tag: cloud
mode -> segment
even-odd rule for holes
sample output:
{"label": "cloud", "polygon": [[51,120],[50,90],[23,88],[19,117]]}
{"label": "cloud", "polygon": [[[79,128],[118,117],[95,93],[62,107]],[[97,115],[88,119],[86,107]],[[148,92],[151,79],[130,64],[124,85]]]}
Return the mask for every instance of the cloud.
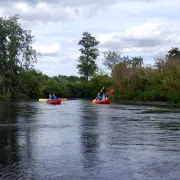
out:
{"label": "cloud", "polygon": [[163,15],[163,17],[166,17],[171,15],[171,12],[178,13],[180,9],[180,1],[178,0],[171,0],[173,1],[165,0],[136,0],[134,1],[117,1],[119,2],[112,7],[114,8],[112,9],[117,10],[122,8],[129,13],[139,16],[144,15],[145,15],[147,18],[150,13],[152,18],[154,15],[156,18],[160,15]]}
{"label": "cloud", "polygon": [[180,45],[180,37],[178,31],[179,33],[180,28],[176,25],[171,24],[171,29],[169,29],[169,25],[163,23],[149,22],[144,22],[146,23],[135,25],[137,26],[131,26],[125,30],[123,31],[110,33],[99,35],[98,40],[100,40],[102,48],[118,50],[125,53],[130,53],[135,52],[147,54],[151,55],[158,51],[158,52],[167,50],[172,45]]}
{"label": "cloud", "polygon": [[25,0],[21,1],[17,0],[2,0],[0,3],[5,8],[1,10],[4,11],[4,14],[11,16],[15,14],[20,14],[20,16],[22,20],[31,21],[41,21],[45,23],[47,22],[68,21],[78,20],[80,18],[89,17],[96,14],[98,10],[105,6],[112,5],[110,4],[114,4],[119,0],[98,0],[100,1],[92,0],[86,0],[88,1],[80,0],[68,0],[64,1],[58,0],[42,0],[44,1],[38,0]]}
{"label": "cloud", "polygon": [[60,45],[57,43],[52,43],[54,44],[44,45],[38,45],[40,46],[36,45],[34,46],[34,50],[35,48],[38,54],[39,52],[41,56],[58,56],[60,49]]}
{"label": "cloud", "polygon": [[[79,76],[77,72],[77,71],[76,67],[77,63],[76,61],[72,61],[68,63],[61,63],[61,61],[54,62],[55,60],[55,59],[51,58],[48,59],[52,61],[48,62],[44,62],[44,60],[42,64],[42,62],[38,62],[35,66],[36,69],[39,70],[44,73],[47,74],[52,77],[53,76],[60,75],[58,74],[62,75],[66,75],[68,76],[72,75]],[[59,59],[56,59],[56,61],[57,60]],[[67,60],[68,62],[68,59]]]}
{"label": "cloud", "polygon": [[[86,0],[88,1],[80,0],[68,0],[64,1],[60,0],[50,0],[52,1],[46,0],[41,1],[37,0],[24,0],[20,2],[30,3],[28,4],[32,5],[37,4],[40,2],[48,3],[53,4],[57,4],[55,5],[59,4],[63,7],[77,7],[88,6],[93,4],[98,5],[96,4],[101,5],[106,5],[113,4],[119,1],[117,0],[110,0],[112,1],[106,0],[98,0],[100,1],[94,0]],[[19,0],[1,0],[0,3],[2,4],[6,4],[19,3]]]}
{"label": "cloud", "polygon": [[[0,3],[1,6],[4,7],[4,14],[10,15],[19,14],[23,20],[30,21],[37,21],[50,22],[55,21],[53,22],[62,21],[68,21],[77,20],[80,18],[84,18],[94,16],[100,11],[102,12],[105,7],[106,7],[110,8],[111,6],[116,7],[117,4],[121,6],[123,5],[124,6],[120,8],[127,9],[128,11],[132,11],[132,8],[128,8],[133,6],[130,4],[133,3],[135,7],[138,0],[129,0],[125,2],[124,0],[91,0],[68,0],[64,1],[60,0],[42,0],[44,1],[38,0],[21,0],[23,1],[15,0],[1,0]],[[146,0],[139,0],[140,2],[144,2],[146,3],[148,2]],[[157,2],[154,0],[150,0],[149,2]]]}
{"label": "cloud", "polygon": [[63,7],[57,4],[47,3],[43,2],[39,2],[36,4],[31,4],[27,2],[19,2],[15,4],[4,10],[4,13],[9,15],[20,14],[21,19],[28,21],[39,21],[43,22],[62,21],[73,20],[77,18],[78,16],[77,10],[76,12],[75,9],[68,7]]}

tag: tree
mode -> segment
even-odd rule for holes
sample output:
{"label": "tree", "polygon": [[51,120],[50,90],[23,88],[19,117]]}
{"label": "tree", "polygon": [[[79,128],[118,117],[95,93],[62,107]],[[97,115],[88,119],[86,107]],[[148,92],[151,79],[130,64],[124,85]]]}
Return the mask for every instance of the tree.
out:
{"label": "tree", "polygon": [[[25,71],[25,72],[22,78],[23,79],[21,84],[20,87],[21,92],[20,94],[24,94],[30,98],[36,99],[35,98],[43,96],[43,90],[44,86],[47,82],[48,81],[46,75],[43,75],[42,73],[35,70],[28,70],[30,71]],[[17,96],[19,93],[17,95],[16,94],[17,98],[19,98],[19,96]]]}
{"label": "tree", "polygon": [[81,75],[86,78],[86,81],[88,81],[90,76],[91,77],[94,74],[97,69],[97,63],[96,65],[95,61],[99,55],[99,51],[96,47],[100,42],[95,39],[95,37],[92,37],[90,33],[84,31],[82,39],[79,41],[78,45],[80,45],[83,47],[79,49],[81,53],[81,54],[78,60],[79,64],[78,63],[77,67],[79,70],[80,75]]}
{"label": "tree", "polygon": [[174,47],[176,48],[172,47],[168,52],[168,56],[171,57],[176,57],[180,58],[180,51],[178,47]]}
{"label": "tree", "polygon": [[124,68],[128,68],[131,67],[131,61],[129,56],[127,55],[128,56],[123,56],[121,59],[121,63],[120,61],[119,65]]}
{"label": "tree", "polygon": [[167,55],[161,54],[159,55],[154,58],[155,62],[154,67],[159,68],[157,69],[165,67],[166,64],[168,59]]}
{"label": "tree", "polygon": [[141,57],[131,57],[131,58],[128,56],[123,56],[118,64],[123,68],[138,68],[142,67],[143,62],[143,58]]}
{"label": "tree", "polygon": [[33,41],[34,43],[34,38],[31,34],[31,30],[24,30],[21,26],[21,24],[17,21],[19,20],[18,15],[14,15],[16,16],[9,17],[8,19],[2,18],[0,18],[0,78],[2,81],[2,85],[3,93],[6,94],[10,94],[16,92],[19,88],[21,82],[21,78],[24,71],[30,69],[32,69],[35,62],[36,63],[37,61],[36,52],[32,47]]}
{"label": "tree", "polygon": [[166,54],[167,58],[167,65],[174,65],[172,64],[176,65],[180,65],[180,51],[178,47],[173,48],[175,47],[172,48],[169,50],[167,56]]}
{"label": "tree", "polygon": [[132,57],[131,60],[131,64],[132,68],[138,68],[142,67],[143,63],[143,58],[141,57]]}
{"label": "tree", "polygon": [[59,82],[78,82],[82,80],[79,78],[79,77],[71,75],[72,76],[59,75],[57,76],[52,77]]}
{"label": "tree", "polygon": [[109,52],[105,52],[103,53],[104,57],[104,61],[103,63],[108,69],[112,70],[110,71],[112,72],[116,64],[120,62],[121,60],[121,53],[113,51],[107,51]]}

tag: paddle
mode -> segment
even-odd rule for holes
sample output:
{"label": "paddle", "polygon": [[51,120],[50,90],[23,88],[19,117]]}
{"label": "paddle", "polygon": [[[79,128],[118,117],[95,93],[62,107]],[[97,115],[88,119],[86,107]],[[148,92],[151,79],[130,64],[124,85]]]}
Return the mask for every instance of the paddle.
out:
{"label": "paddle", "polygon": [[111,94],[115,91],[112,89],[111,89],[107,92],[107,94]]}
{"label": "paddle", "polygon": [[103,87],[100,92],[102,92],[104,88],[105,87]]}
{"label": "paddle", "polygon": [[112,89],[111,89],[107,92],[106,97],[107,100],[108,96],[107,95],[111,94],[115,91]]}

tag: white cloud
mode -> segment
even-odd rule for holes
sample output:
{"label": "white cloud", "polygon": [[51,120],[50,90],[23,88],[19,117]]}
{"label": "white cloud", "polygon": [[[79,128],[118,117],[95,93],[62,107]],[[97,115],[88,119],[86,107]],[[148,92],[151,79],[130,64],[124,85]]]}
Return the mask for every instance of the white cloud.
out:
{"label": "white cloud", "polygon": [[4,13],[8,15],[20,14],[21,19],[28,21],[40,21],[44,22],[61,21],[74,20],[79,16],[77,12],[74,8],[68,7],[63,7],[60,5],[59,4],[45,3],[40,2],[36,4],[31,4],[27,2],[17,2],[19,3],[15,3],[7,8],[5,8]]}
{"label": "white cloud", "polygon": [[58,43],[55,43],[47,45],[42,45],[36,46],[38,45],[34,46],[34,47],[38,53],[39,53],[44,56],[57,56],[60,50],[60,45]]}
{"label": "white cloud", "polygon": [[152,37],[160,35],[161,32],[159,28],[160,26],[160,24],[158,23],[149,22],[142,24],[138,26],[133,26],[129,28],[123,33],[125,37],[129,37],[130,36],[134,38],[140,38],[138,39],[145,38],[154,38]]}
{"label": "white cloud", "polygon": [[115,42],[123,40],[124,38],[129,39],[144,39],[148,38],[150,39],[160,35],[161,33],[160,29],[160,25],[159,23],[147,22],[145,23],[134,26],[131,26],[124,31],[109,33],[105,34],[101,34],[98,38],[102,44],[105,44],[109,42]]}
{"label": "white cloud", "polygon": [[31,9],[27,6],[29,5],[23,2],[21,2],[16,4],[13,6],[13,7],[18,10],[23,10],[21,11],[26,12],[30,10]]}
{"label": "white cloud", "polygon": [[175,12],[173,13],[179,12],[180,8],[180,1],[178,0],[146,0],[137,0],[133,1],[117,1],[119,2],[112,7],[116,10],[122,9],[122,8],[127,12],[133,15],[135,15],[139,16],[143,15],[147,17],[150,13],[151,15],[152,16],[156,15],[156,19],[158,17],[157,14],[162,14],[163,12],[163,16],[172,14],[171,13],[171,12]]}
{"label": "white cloud", "polygon": [[135,26],[131,26],[123,31],[110,33],[99,35],[98,40],[102,41],[101,42],[101,46],[105,48],[110,49],[120,50],[120,52],[125,53],[139,53],[151,55],[158,52],[165,51],[173,46],[180,46],[180,36],[178,32],[180,28],[176,25],[171,24],[171,28],[169,31],[169,25],[162,23],[150,22],[146,22],[142,24],[138,24]]}

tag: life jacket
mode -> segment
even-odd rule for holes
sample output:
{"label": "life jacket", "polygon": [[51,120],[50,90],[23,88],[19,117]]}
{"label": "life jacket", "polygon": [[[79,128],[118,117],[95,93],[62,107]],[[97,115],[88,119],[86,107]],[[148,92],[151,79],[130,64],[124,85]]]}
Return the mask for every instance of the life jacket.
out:
{"label": "life jacket", "polygon": [[57,98],[54,94],[53,99],[53,100],[57,100]]}

